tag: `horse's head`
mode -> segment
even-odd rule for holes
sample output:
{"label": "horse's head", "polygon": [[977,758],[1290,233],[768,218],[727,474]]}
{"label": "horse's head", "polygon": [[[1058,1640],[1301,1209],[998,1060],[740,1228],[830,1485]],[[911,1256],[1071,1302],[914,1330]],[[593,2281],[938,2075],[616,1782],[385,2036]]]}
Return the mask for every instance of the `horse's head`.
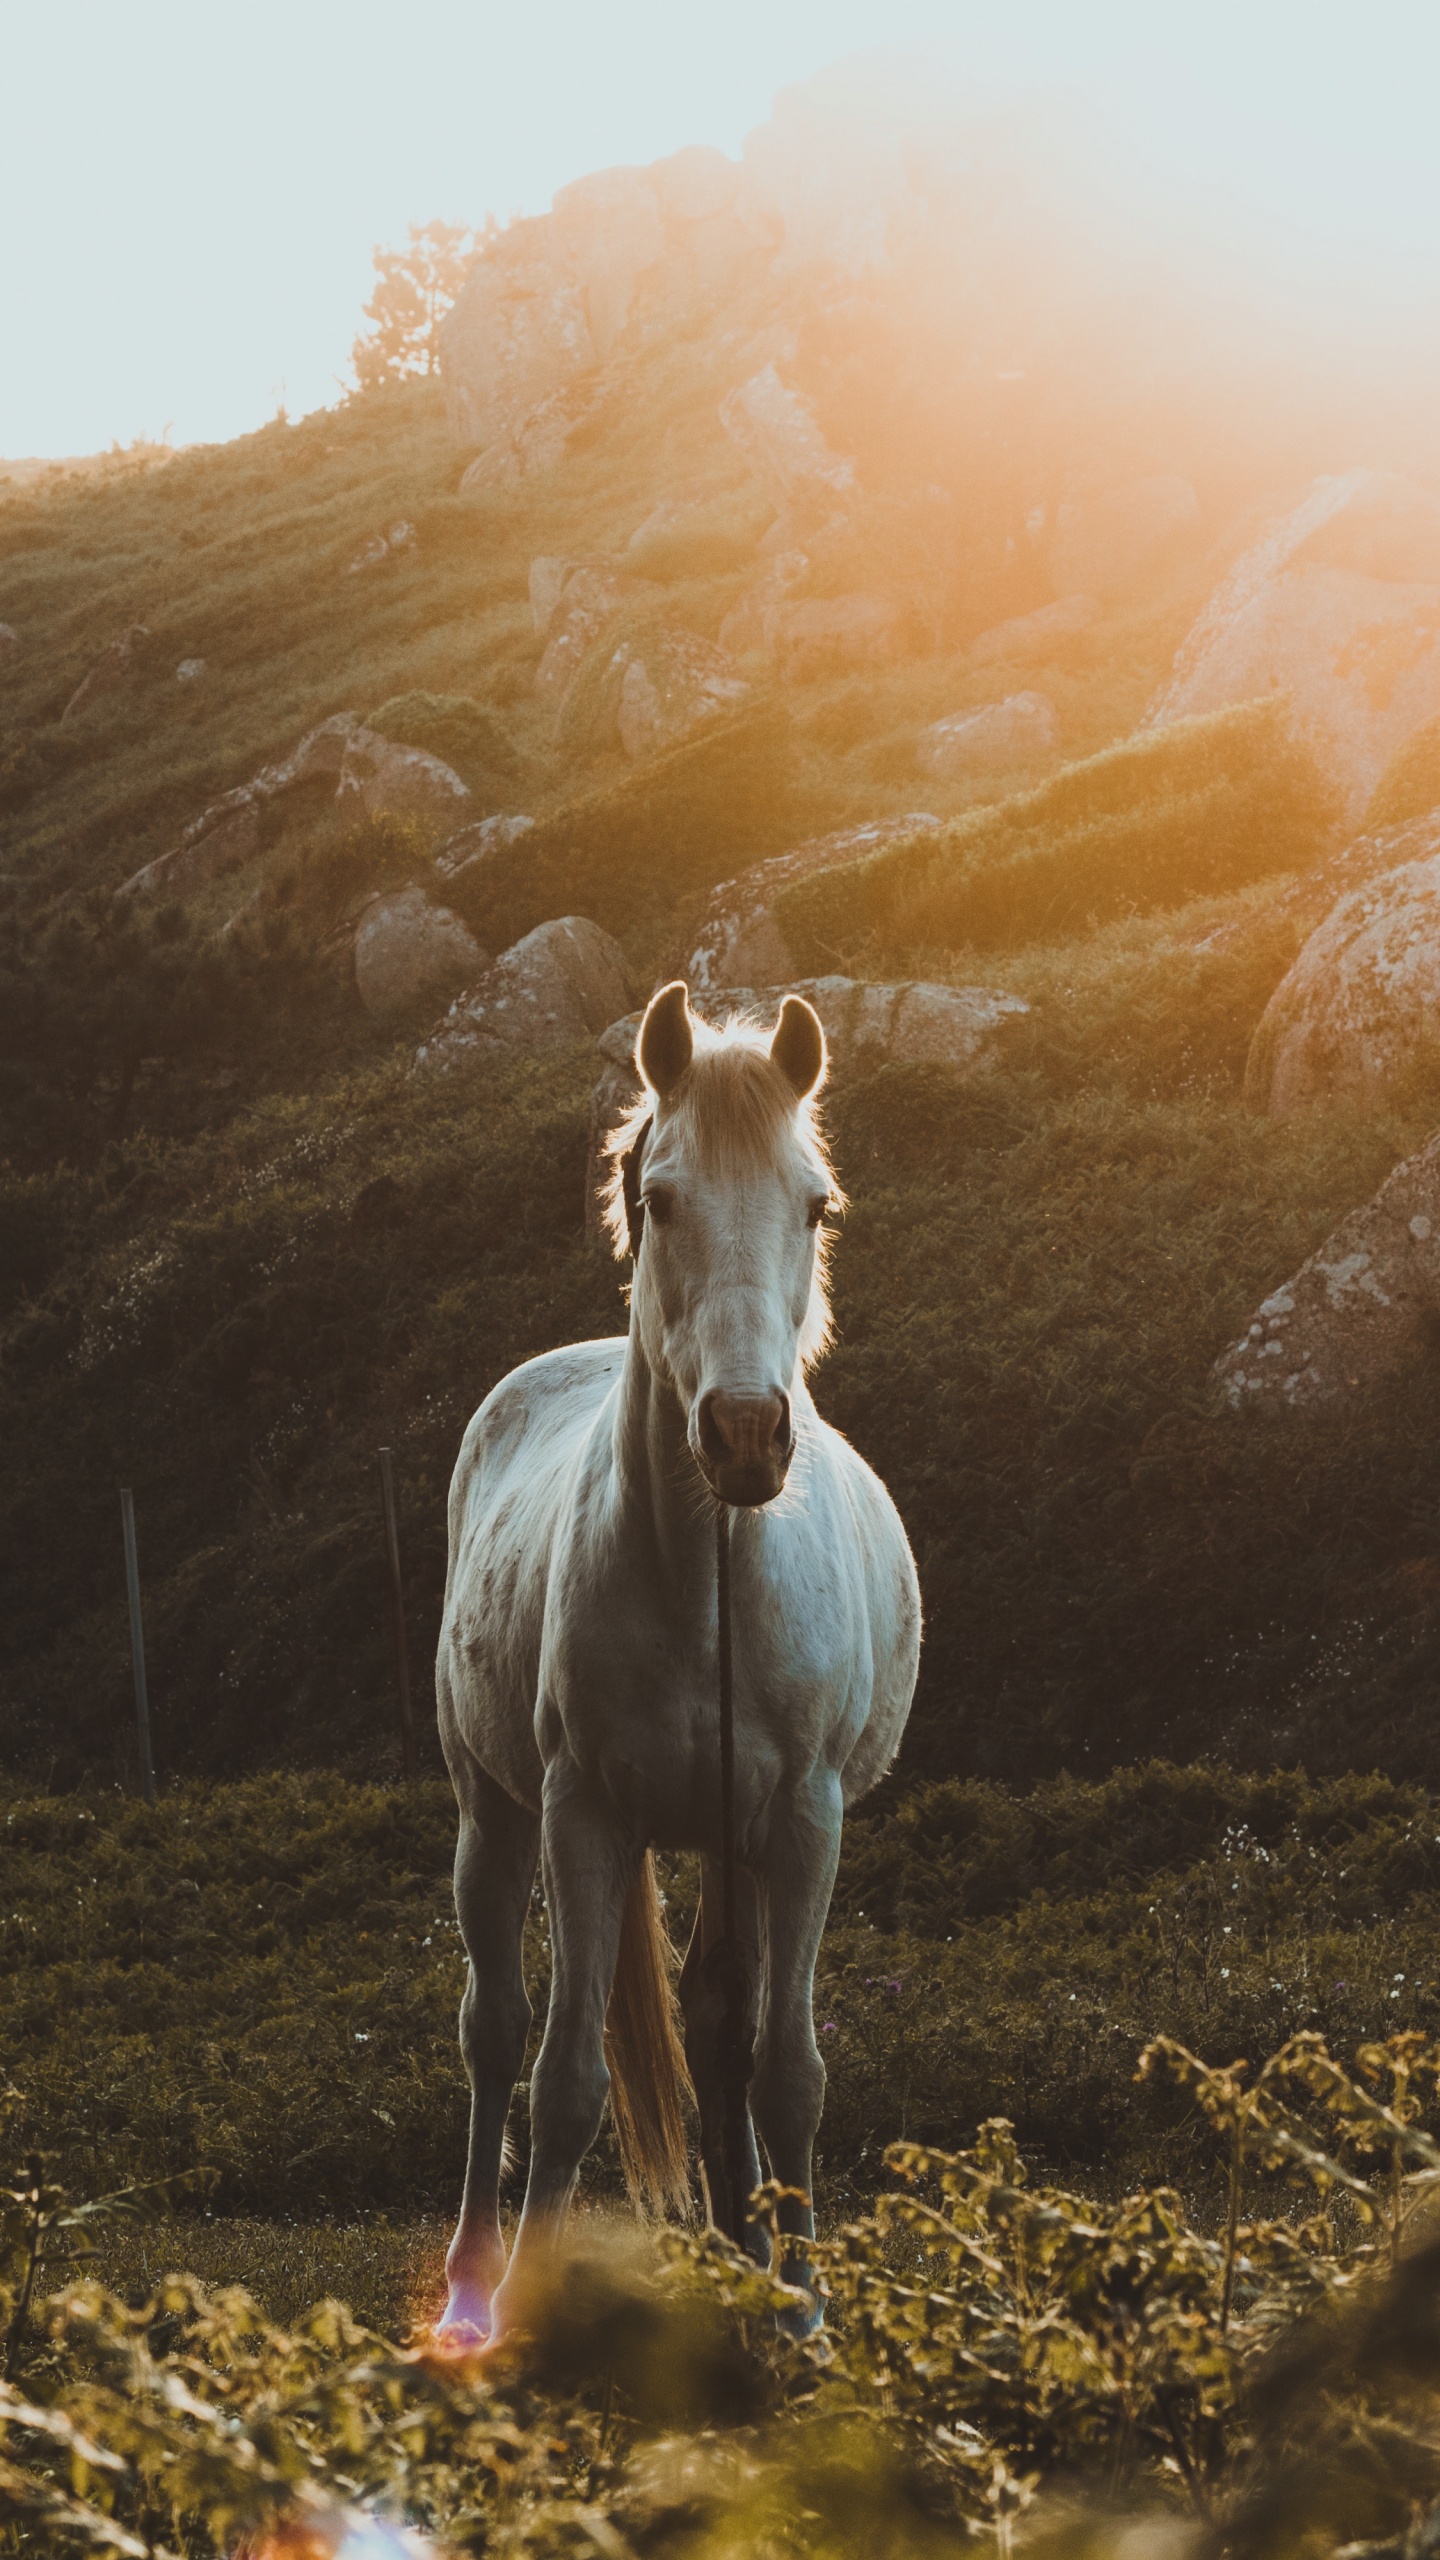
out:
{"label": "horse's head", "polygon": [[640,1214],[631,1316],[652,1369],[672,1386],[686,1416],[689,1446],[712,1492],[727,1503],[754,1507],[774,1499],[784,1484],[794,1448],[793,1393],[802,1366],[822,1349],[828,1332],[822,1219],[839,1195],[812,1109],[827,1066],[824,1033],[815,1011],[801,997],[787,997],[771,1037],[737,1022],[716,1033],[691,1016],[685,984],[677,981],[652,998],[635,1050],[647,1097],[616,1141],[617,1172],[611,1188],[612,1228],[620,1245],[627,1235],[623,1157],[629,1157],[632,1204]]}

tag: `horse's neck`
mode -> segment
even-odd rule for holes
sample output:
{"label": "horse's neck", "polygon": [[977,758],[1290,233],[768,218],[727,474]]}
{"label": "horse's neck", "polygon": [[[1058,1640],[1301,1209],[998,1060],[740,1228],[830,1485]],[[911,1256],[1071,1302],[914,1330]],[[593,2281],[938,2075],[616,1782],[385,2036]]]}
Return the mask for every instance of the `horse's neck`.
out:
{"label": "horse's neck", "polygon": [[688,1449],[685,1414],[671,1385],[653,1368],[632,1319],[616,1410],[614,1452],[617,1482],[622,1505],[648,1524],[663,1570],[679,1592],[706,1581],[713,1570],[713,1508]]}

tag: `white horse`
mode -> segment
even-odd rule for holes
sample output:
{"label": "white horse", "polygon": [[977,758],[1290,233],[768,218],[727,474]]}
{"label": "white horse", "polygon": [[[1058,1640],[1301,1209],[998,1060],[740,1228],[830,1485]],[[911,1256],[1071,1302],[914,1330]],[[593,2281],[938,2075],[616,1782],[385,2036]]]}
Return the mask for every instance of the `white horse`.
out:
{"label": "white horse", "polygon": [[[447,2324],[483,2334],[502,2328],[520,2269],[556,2235],[610,2094],[631,2190],[686,2208],[685,2073],[699,2106],[701,2163],[711,2204],[725,2194],[725,2020],[713,1962],[722,1915],[715,1504],[731,1506],[736,1897],[753,2063],[744,2133],[747,2194],[760,2183],[756,2132],[776,2181],[797,2193],[780,2207],[781,2231],[811,2235],[812,2152],[826,2084],[811,2015],[814,1964],[834,1882],[844,1807],[876,1782],[896,1753],[915,1686],[921,1622],[916,1573],[899,1517],[877,1476],[814,1409],[803,1373],[828,1340],[822,1219],[838,1195],[813,1108],[826,1066],[823,1029],[808,1003],[788,996],[771,1040],[737,1022],[716,1033],[694,1019],[678,981],[650,1002],[635,1053],[647,1093],[613,1141],[608,1207],[617,1253],[637,1237],[628,1334],[550,1351],[501,1381],[468,1426],[450,1492],[448,1582],[437,1670],[440,1731],[460,1810],[454,1896],[470,1964],[459,2033],[473,2100],[464,2202],[448,2258]],[[554,1963],[546,2028],[530,2086],[531,2168],[508,2280],[497,2205],[507,2114],[532,2019],[522,1974],[522,1935],[539,1855]],[[701,1906],[679,1984],[682,2057],[651,1848],[700,1852]]]}

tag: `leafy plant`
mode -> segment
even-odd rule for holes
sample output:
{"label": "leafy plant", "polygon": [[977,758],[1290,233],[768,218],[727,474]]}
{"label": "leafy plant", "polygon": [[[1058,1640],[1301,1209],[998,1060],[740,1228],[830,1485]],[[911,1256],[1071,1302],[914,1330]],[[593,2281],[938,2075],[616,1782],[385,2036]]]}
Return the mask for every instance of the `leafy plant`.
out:
{"label": "leafy plant", "polygon": [[[1370,2230],[1387,2216],[1386,2196],[1326,2151],[1326,2125],[1359,2124],[1412,2152],[1428,2143],[1408,2108],[1440,2073],[1440,2049],[1400,2037],[1362,2058],[1358,2079],[1313,2039],[1272,2056],[1250,2084],[1171,2046],[1143,2055],[1140,2068],[1178,2070],[1233,2158],[1235,2125],[1256,2162],[1317,2191],[1322,2210],[1301,2223],[1276,2211],[1212,2234],[1166,2188],[1144,2187],[1108,2205],[1032,2180],[1007,2122],[991,2120],[960,2153],[901,2143],[887,2156],[898,2185],[808,2256],[827,2308],[825,2330],[796,2335],[798,2301],[715,2234],[669,2229],[648,2242],[590,2229],[539,2268],[498,2349],[457,2355],[421,2328],[398,2348],[328,2301],[281,2329],[245,2293],[171,2275],[134,2305],[89,2282],[46,2297],[23,2387],[0,2386],[0,2510],[18,2547],[110,2549],[131,2559],[235,2544],[330,2551],[364,2527],[476,2552],[704,2555],[755,2547],[916,2560],[965,2540],[996,2552],[1110,2546],[1138,2518],[1192,2525],[1230,2550],[1282,2560],[1297,2529],[1320,2557],[1433,2519],[1440,2480],[1435,2251],[1378,2267]],[[1352,2213],[1351,2237],[1336,2227],[1337,2195]]]}
{"label": "leafy plant", "polygon": [[351,357],[361,391],[373,390],[415,374],[435,374],[439,365],[440,326],[459,294],[471,261],[499,231],[492,216],[481,230],[436,219],[425,225],[409,224],[406,248],[373,252],[377,281],[364,313],[372,328],[355,342]]}

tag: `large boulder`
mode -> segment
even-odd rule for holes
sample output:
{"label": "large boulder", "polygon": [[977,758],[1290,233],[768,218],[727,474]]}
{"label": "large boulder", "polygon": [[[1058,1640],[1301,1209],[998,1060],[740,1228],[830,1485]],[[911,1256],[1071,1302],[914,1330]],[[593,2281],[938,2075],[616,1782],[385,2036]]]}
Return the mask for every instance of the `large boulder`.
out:
{"label": "large boulder", "polygon": [[288,756],[260,770],[250,788],[265,800],[276,799],[302,792],[331,793],[337,786],[350,742],[362,734],[362,723],[354,712],[339,712],[308,731]]}
{"label": "large boulder", "polygon": [[710,896],[684,969],[693,991],[703,995],[740,984],[773,984],[792,974],[792,952],[772,914],[776,895],[795,881],[847,865],[910,837],[931,834],[941,822],[931,813],[913,812],[897,819],[872,821],[807,841],[718,886]]}
{"label": "large boulder", "polygon": [[1380,1099],[1435,1042],[1440,1018],[1440,817],[1440,811],[1394,834],[1414,856],[1345,894],[1310,937],[1272,996],[1252,1039],[1244,1092],[1252,1108],[1280,1117],[1345,1093]]}
{"label": "large boulder", "polygon": [[1233,1408],[1260,1411],[1344,1405],[1399,1377],[1433,1352],[1440,1313],[1440,1141],[1438,1135],[1394,1171],[1369,1203],[1347,1216],[1296,1274],[1262,1302],[1243,1339],[1222,1355],[1213,1372],[1214,1383]]}
{"label": "large boulder", "polygon": [[544,1050],[598,1035],[633,998],[628,968],[620,945],[587,918],[570,916],[540,925],[500,956],[453,1006],[416,1058],[417,1069],[448,1072],[471,1066],[504,1049]]}
{"label": "large boulder", "polygon": [[517,842],[536,825],[534,818],[525,814],[495,814],[462,829],[444,844],[435,859],[435,870],[442,879],[452,880],[464,875],[474,876],[477,867]]}
{"label": "large boulder", "polygon": [[473,798],[467,786],[448,764],[420,749],[397,744],[370,730],[357,729],[347,743],[341,765],[336,799],[338,808],[372,817],[386,816],[453,828],[466,814]]}
{"label": "large boulder", "polygon": [[984,630],[969,646],[968,663],[977,668],[1010,660],[1042,660],[1053,655],[1099,620],[1101,607],[1093,594],[1078,592]]}
{"label": "large boulder", "polygon": [[969,712],[952,715],[935,722],[922,734],[917,751],[918,770],[940,779],[967,782],[999,775],[1039,774],[1050,769],[1057,760],[1058,726],[1054,706],[1043,693],[1024,691]]}
{"label": "large boulder", "polygon": [[1085,591],[1105,603],[1121,603],[1175,564],[1200,526],[1200,506],[1193,483],[1179,474],[1155,475],[1060,504],[1046,560],[1052,587],[1057,599]]}
{"label": "large boulder", "polygon": [[1174,674],[1146,714],[1151,726],[1278,691],[1286,696],[1293,727],[1341,798],[1347,820],[1357,826],[1382,773],[1410,734],[1440,711],[1440,499],[1388,474],[1359,470],[1315,483],[1306,498],[1241,558],[1207,604],[1177,656]]}
{"label": "large boulder", "polygon": [[625,647],[618,699],[617,722],[621,744],[632,759],[676,743],[704,720],[739,709],[750,697],[751,688],[726,650],[684,629],[662,628]]}
{"label": "large boulder", "polygon": [[362,910],[354,932],[354,970],[356,987],[364,1010],[380,1020],[408,1010],[424,997],[435,998],[471,983],[489,966],[489,958],[459,917],[443,906],[434,905],[418,885],[379,891]]}
{"label": "large boulder", "polygon": [[61,715],[61,726],[69,723],[106,696],[124,687],[132,677],[149,634],[147,626],[137,624],[128,628],[109,643],[70,698]]}
{"label": "large boulder", "polygon": [[832,452],[806,399],[783,383],[773,361],[728,394],[719,410],[721,425],[743,455],[783,521],[799,533],[836,515],[854,498],[857,485],[854,462]]}
{"label": "large boulder", "polygon": [[123,884],[121,895],[159,895],[185,897],[211,882],[244,867],[261,849],[264,800],[251,783],[226,792],[188,824],[176,846],[141,869]]}
{"label": "large boulder", "polygon": [[366,736],[356,714],[342,711],[311,729],[286,758],[262,768],[251,781],[222,795],[187,825],[176,846],[138,871],[124,884],[121,894],[185,896],[245,866],[261,850],[264,814],[270,804],[297,794],[332,793],[352,740]]}

